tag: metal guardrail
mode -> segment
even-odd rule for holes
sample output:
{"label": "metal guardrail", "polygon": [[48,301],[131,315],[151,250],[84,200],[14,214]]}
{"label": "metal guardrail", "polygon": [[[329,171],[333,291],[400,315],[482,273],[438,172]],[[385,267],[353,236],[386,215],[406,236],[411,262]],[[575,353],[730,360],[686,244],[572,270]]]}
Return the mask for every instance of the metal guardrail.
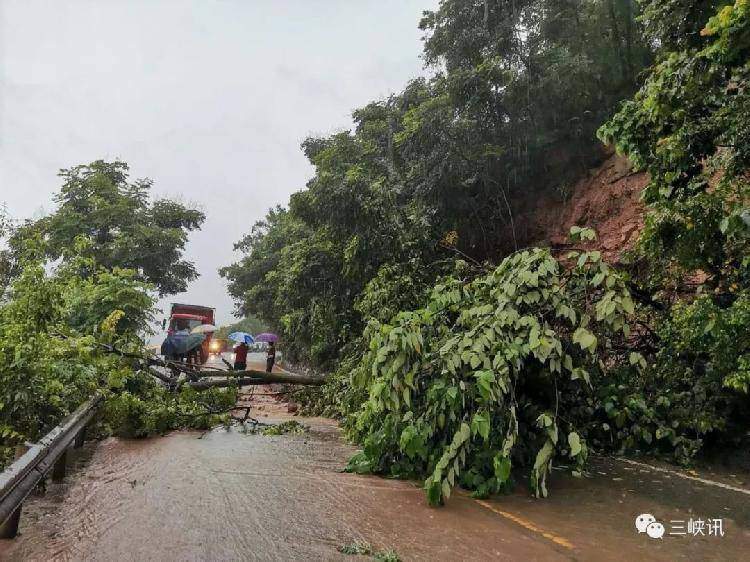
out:
{"label": "metal guardrail", "polygon": [[97,394],[74,411],[37,443],[33,445],[0,475],[0,538],[12,538],[16,536],[23,502],[26,498],[52,468],[54,480],[60,480],[65,476],[66,452],[71,443],[75,441],[75,446],[82,446],[85,430],[102,398],[102,394]]}

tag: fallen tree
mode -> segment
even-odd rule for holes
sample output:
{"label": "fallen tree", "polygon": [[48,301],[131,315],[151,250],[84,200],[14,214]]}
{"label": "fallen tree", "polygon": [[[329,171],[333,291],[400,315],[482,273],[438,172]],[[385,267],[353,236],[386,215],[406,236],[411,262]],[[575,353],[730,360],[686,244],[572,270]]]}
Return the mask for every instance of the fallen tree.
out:
{"label": "fallen tree", "polygon": [[[211,369],[196,370],[195,365],[173,361],[168,361],[152,355],[143,355],[121,350],[113,345],[105,344],[100,344],[100,348],[106,352],[122,356],[136,361],[141,369],[171,388],[177,389],[184,385],[196,390],[234,386],[246,386],[278,383],[314,386],[322,386],[326,381],[325,377],[312,376],[289,373],[269,373],[265,371],[251,369],[242,371]],[[179,376],[184,373],[187,377],[188,381],[180,381]],[[159,371],[156,367],[167,369],[172,375]]]}
{"label": "fallen tree", "polygon": [[[212,371],[201,371],[194,373],[205,380],[186,382],[187,385],[196,390],[201,390],[209,388],[224,387],[232,385],[242,386],[278,383],[316,386],[320,386],[324,384],[326,380],[324,377],[315,377],[302,375],[281,373],[268,373],[264,371],[252,370],[247,370],[243,371],[227,371],[226,375]],[[206,380],[205,377],[220,377],[221,377]]]}
{"label": "fallen tree", "polygon": [[[426,308],[398,313],[389,323],[370,322],[366,334],[369,349],[350,377],[355,390],[366,390],[367,400],[346,422],[349,434],[364,449],[350,460],[349,471],[422,479],[430,504],[444,504],[457,484],[482,496],[511,489],[513,467],[526,473],[535,496],[547,497],[547,481],[555,462],[565,463],[579,476],[584,468],[593,434],[587,407],[601,380],[607,375],[606,366],[629,368],[635,377],[644,359],[635,352],[615,354],[612,350],[628,339],[634,305],[621,274],[602,261],[599,251],[568,253],[569,266],[554,257],[549,250],[537,248],[511,254],[491,273],[467,281],[459,277],[447,277],[433,289]],[[574,241],[594,239],[593,231],[576,227],[571,232]]]}

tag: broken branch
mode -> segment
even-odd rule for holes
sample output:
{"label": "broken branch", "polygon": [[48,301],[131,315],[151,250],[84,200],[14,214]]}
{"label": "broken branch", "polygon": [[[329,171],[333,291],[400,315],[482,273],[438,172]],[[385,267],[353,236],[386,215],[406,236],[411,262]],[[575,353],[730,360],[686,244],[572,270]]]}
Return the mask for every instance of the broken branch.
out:
{"label": "broken branch", "polygon": [[[319,386],[325,384],[325,378],[301,375],[280,373],[268,373],[264,371],[252,370],[234,371],[229,376],[216,379],[195,381],[186,383],[189,387],[199,390],[216,387],[259,385],[277,383]],[[216,377],[216,372],[204,372],[200,371],[195,374],[201,377]]]}

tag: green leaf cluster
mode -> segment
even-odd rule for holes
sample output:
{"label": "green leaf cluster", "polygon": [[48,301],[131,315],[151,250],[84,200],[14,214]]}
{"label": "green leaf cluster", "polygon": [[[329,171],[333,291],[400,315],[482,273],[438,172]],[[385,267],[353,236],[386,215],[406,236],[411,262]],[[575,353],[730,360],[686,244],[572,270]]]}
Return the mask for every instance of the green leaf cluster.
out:
{"label": "green leaf cluster", "polygon": [[606,420],[602,440],[616,441],[621,448],[671,452],[678,461],[687,462],[707,443],[736,445],[747,430],[748,359],[750,318],[747,314],[750,283],[750,185],[748,181],[750,114],[750,93],[747,86],[750,73],[750,4],[747,0],[688,2],[674,0],[644,2],[647,30],[660,46],[659,58],[639,92],[598,132],[603,140],[611,142],[637,166],[649,172],[650,181],[642,196],[648,207],[645,229],[632,259],[637,294],[646,295],[643,323],[651,327],[643,336],[648,354],[638,377],[624,377],[606,390],[601,402]]}
{"label": "green leaf cluster", "polygon": [[[140,355],[154,319],[155,291],[168,292],[177,287],[170,276],[186,271],[180,255],[187,231],[199,226],[203,215],[168,200],[148,202],[149,182],[127,183],[127,165],[98,162],[62,172],[66,181],[57,199],[61,206],[55,213],[36,222],[15,226],[0,212],[0,238],[9,237],[9,249],[0,253],[0,462],[3,467],[13,456],[15,445],[36,441],[97,391],[106,397],[98,422],[99,432],[138,437],[179,427],[207,427],[228,417],[222,413],[235,403],[235,389],[214,389],[200,394],[186,388],[174,394],[138,368],[135,362],[103,351],[103,344]],[[155,278],[152,273],[163,266],[164,271]],[[151,278],[157,286],[145,282]]]}
{"label": "green leaf cluster", "polygon": [[[28,239],[40,236],[45,239],[44,251],[51,261],[64,260],[82,253],[93,260],[96,266],[111,270],[116,268],[129,269],[137,273],[139,279],[151,285],[162,295],[172,294],[185,291],[189,282],[198,276],[193,264],[182,257],[189,232],[199,229],[205,218],[203,212],[171,199],[151,199],[150,194],[153,183],[150,179],[129,180],[129,166],[121,161],[112,162],[98,161],[61,170],[59,175],[64,183],[55,198],[56,210],[43,218],[26,222],[14,229],[10,238],[10,247],[15,258],[14,273],[19,273],[21,254],[27,246]],[[71,242],[76,239],[86,239],[87,246],[76,249]]]}
{"label": "green leaf cluster", "polygon": [[106,373],[122,373],[128,368],[120,362],[99,352],[98,343],[132,343],[139,340],[137,335],[150,321],[153,302],[146,285],[134,279],[133,272],[99,270],[85,278],[77,274],[80,268],[93,268],[91,260],[80,256],[50,272],[43,261],[30,259],[22,263],[22,270],[9,287],[6,300],[0,304],[0,446],[4,461],[8,458],[14,445],[39,438],[62,418],[104,385]]}
{"label": "green leaf cluster", "polygon": [[353,385],[368,388],[368,400],[350,424],[350,434],[363,445],[363,452],[351,459],[350,470],[424,478],[428,500],[435,505],[449,499],[453,487],[459,483],[481,495],[499,491],[509,484],[512,467],[529,471],[531,487],[538,496],[547,496],[546,480],[555,457],[570,459],[579,467],[585,462],[589,447],[577,425],[587,421],[567,416],[568,405],[592,394],[592,380],[601,378],[603,367],[600,360],[614,343],[629,334],[628,317],[633,311],[633,303],[621,277],[592,252],[569,255],[567,268],[544,249],[534,249],[509,255],[493,272],[467,281],[450,276],[434,287],[426,308],[397,314],[388,324],[373,321],[368,328],[370,347],[353,377]]}

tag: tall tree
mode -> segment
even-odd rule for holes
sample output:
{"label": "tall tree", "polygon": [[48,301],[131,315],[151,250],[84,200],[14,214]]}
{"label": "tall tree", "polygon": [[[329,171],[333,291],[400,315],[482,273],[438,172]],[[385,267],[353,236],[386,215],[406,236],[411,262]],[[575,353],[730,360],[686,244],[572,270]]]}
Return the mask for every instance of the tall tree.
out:
{"label": "tall tree", "polygon": [[179,202],[164,198],[151,200],[150,193],[153,183],[150,179],[129,180],[128,165],[123,162],[98,161],[60,171],[63,184],[55,199],[58,206],[55,212],[39,220],[26,222],[14,232],[10,244],[17,256],[22,249],[24,239],[40,234],[45,240],[48,257],[54,260],[65,257],[71,252],[71,241],[82,236],[87,242],[86,255],[92,258],[96,266],[111,269],[117,267],[135,270],[140,278],[156,287],[161,295],[177,293],[185,290],[189,282],[197,278],[198,274],[193,263],[182,258],[189,232],[200,228],[205,218],[203,212]]}
{"label": "tall tree", "polygon": [[443,0],[435,11],[425,12],[419,27],[425,32],[424,59],[435,71],[433,78],[411,80],[399,94],[371,103],[353,112],[355,130],[307,140],[302,147],[316,172],[305,188],[291,197],[288,210],[275,212],[237,247],[247,256],[223,271],[243,313],[256,313],[283,331],[287,344],[315,363],[336,359],[349,341],[359,336],[369,315],[393,309],[388,304],[377,308],[376,300],[395,297],[395,287],[410,287],[409,294],[418,295],[446,270],[446,259],[459,257],[472,263],[494,261],[532,241],[534,233],[518,218],[542,197],[554,198],[557,188],[578,178],[582,171],[601,159],[603,151],[594,131],[614,112],[617,103],[636,91],[635,75],[650,61],[650,49],[641,42],[637,8],[628,0]]}
{"label": "tall tree", "polygon": [[701,31],[709,18],[716,13],[717,9],[730,3],[728,0],[638,0],[643,13],[642,20],[646,28],[648,38],[656,48],[664,52],[676,51],[700,46],[703,42]]}

